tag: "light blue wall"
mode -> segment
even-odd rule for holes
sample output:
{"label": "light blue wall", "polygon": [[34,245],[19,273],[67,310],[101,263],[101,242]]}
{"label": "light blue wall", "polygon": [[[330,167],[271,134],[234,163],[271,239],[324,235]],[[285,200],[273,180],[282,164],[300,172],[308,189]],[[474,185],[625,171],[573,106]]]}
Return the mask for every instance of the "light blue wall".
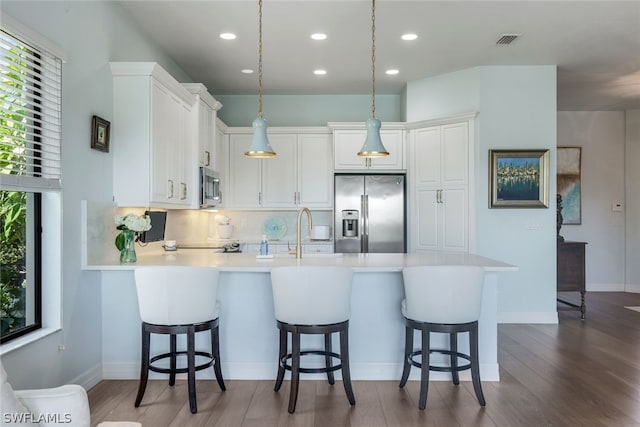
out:
{"label": "light blue wall", "polygon": [[[407,88],[407,121],[418,121],[473,111],[477,112],[475,173],[476,193],[475,208],[476,253],[517,265],[519,272],[501,274],[498,307],[500,321],[548,322],[557,320],[555,300],[556,267],[555,254],[555,197],[549,197],[549,209],[488,209],[488,149],[549,149],[551,156],[550,170],[555,172],[556,122],[556,70],[554,66],[486,66],[461,71],[410,83]],[[549,173],[549,193],[555,195],[555,173]]]}
{"label": "light blue wall", "polygon": [[[263,100],[263,115],[267,120],[269,126],[326,126],[327,122],[364,122],[371,116],[371,95],[264,95]],[[217,113],[220,118],[227,126],[250,126],[257,114],[258,107],[257,95],[213,95],[223,104],[223,108]],[[376,95],[376,117],[385,122],[394,122],[401,121],[401,95]]]}
{"label": "light blue wall", "polygon": [[[112,116],[112,79],[108,64],[111,60],[156,61],[183,81],[191,81],[179,67],[142,36],[119,6],[111,2],[57,2],[11,1],[3,0],[0,4],[2,14],[8,14],[32,30],[64,48],[67,61],[63,66],[62,105],[63,233],[63,331],[1,356],[14,388],[45,387],[76,380],[85,381],[100,365],[102,357],[100,273],[81,271],[81,199],[108,202],[112,200],[112,155],[90,149],[91,117],[95,114],[110,121]],[[59,344],[64,344],[66,350],[58,351]]]}

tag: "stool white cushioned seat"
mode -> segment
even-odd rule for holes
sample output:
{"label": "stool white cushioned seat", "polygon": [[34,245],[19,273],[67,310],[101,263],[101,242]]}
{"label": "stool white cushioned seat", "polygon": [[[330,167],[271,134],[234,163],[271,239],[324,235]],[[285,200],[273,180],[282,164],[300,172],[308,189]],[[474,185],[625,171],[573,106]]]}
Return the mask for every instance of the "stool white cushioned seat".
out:
{"label": "stool white cushioned seat", "polygon": [[[335,384],[333,372],[341,369],[344,388],[350,404],[356,404],[351,384],[348,353],[348,325],[350,317],[350,306],[353,272],[349,267],[327,267],[297,266],[295,267],[279,267],[271,269],[271,276],[276,322],[280,331],[279,364],[275,390],[280,390],[286,369],[291,371],[291,387],[288,411],[293,414],[296,405],[300,373],[327,373],[329,384]],[[324,350],[300,350],[300,334],[324,334]],[[325,368],[305,368],[300,366],[300,356],[311,354],[325,356]],[[331,347],[331,337],[334,332],[340,332],[340,354],[334,353]],[[292,352],[288,353],[288,333],[292,334]],[[332,365],[332,357],[340,360],[340,365]],[[286,363],[291,359],[291,365]]]}
{"label": "stool white cushioned seat", "polygon": [[[145,391],[149,370],[169,374],[169,385],[174,386],[176,373],[187,373],[190,409],[193,414],[197,412],[195,385],[195,372],[213,366],[216,378],[221,389],[225,390],[219,359],[219,344],[218,321],[220,306],[217,298],[219,271],[213,267],[155,266],[153,267],[136,267],[135,278],[142,328],[142,354],[140,382],[135,407],[139,407]],[[150,357],[150,333],[170,335],[170,352]],[[211,331],[211,352],[195,351],[195,332]],[[187,351],[177,351],[177,334],[187,334]],[[181,355],[186,355],[188,367],[176,368],[176,358]],[[155,367],[152,363],[169,357],[170,368]],[[195,364],[195,355],[207,358],[208,362],[199,365]]]}
{"label": "stool white cushioned seat", "polygon": [[[421,368],[421,384],[419,402],[419,408],[423,410],[426,406],[430,370],[451,372],[454,384],[459,384],[458,371],[471,369],[472,380],[477,399],[481,405],[486,406],[480,382],[478,352],[478,321],[481,309],[484,279],[484,271],[481,267],[469,266],[445,266],[432,266],[410,267],[403,269],[405,297],[401,304],[401,312],[406,319],[404,367],[400,387],[405,386],[412,365]],[[449,333],[450,349],[430,349],[430,336],[430,332]],[[449,355],[450,366],[429,366],[430,353],[439,353]],[[457,333],[469,332],[469,355],[458,352],[457,343]],[[422,334],[422,347],[418,350],[413,351],[413,338],[414,330],[420,330]],[[458,358],[464,359],[470,363],[463,365],[458,365]],[[413,356],[422,356],[421,362],[414,361]]]}

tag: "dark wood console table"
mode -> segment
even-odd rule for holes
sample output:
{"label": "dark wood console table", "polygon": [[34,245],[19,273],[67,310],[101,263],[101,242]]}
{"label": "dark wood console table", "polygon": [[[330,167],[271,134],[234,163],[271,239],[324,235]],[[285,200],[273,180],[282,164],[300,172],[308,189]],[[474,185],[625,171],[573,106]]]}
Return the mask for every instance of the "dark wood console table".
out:
{"label": "dark wood console table", "polygon": [[575,291],[580,292],[581,298],[581,304],[579,305],[557,298],[558,302],[568,306],[562,309],[569,310],[580,310],[581,314],[581,319],[584,319],[586,310],[585,301],[585,295],[586,291],[585,284],[585,252],[586,242],[575,242],[565,241],[557,243],[557,292],[566,292]]}

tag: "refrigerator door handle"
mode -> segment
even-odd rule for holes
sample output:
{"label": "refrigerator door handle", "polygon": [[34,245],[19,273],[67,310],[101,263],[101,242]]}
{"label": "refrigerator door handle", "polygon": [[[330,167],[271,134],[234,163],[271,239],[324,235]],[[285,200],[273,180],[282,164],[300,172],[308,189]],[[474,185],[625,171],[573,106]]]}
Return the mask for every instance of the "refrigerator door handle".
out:
{"label": "refrigerator door handle", "polygon": [[360,240],[361,244],[361,252],[364,253],[368,252],[368,195],[361,195],[361,236]]}

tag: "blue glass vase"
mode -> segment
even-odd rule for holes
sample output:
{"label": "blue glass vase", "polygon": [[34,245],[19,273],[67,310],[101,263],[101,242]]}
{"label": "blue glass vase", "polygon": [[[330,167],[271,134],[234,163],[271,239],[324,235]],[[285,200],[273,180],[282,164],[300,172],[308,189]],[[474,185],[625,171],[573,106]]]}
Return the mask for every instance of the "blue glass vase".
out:
{"label": "blue glass vase", "polygon": [[120,263],[127,264],[134,263],[137,261],[137,257],[135,249],[135,232],[131,230],[124,230],[122,231],[124,238],[124,244],[123,248],[120,252]]}

